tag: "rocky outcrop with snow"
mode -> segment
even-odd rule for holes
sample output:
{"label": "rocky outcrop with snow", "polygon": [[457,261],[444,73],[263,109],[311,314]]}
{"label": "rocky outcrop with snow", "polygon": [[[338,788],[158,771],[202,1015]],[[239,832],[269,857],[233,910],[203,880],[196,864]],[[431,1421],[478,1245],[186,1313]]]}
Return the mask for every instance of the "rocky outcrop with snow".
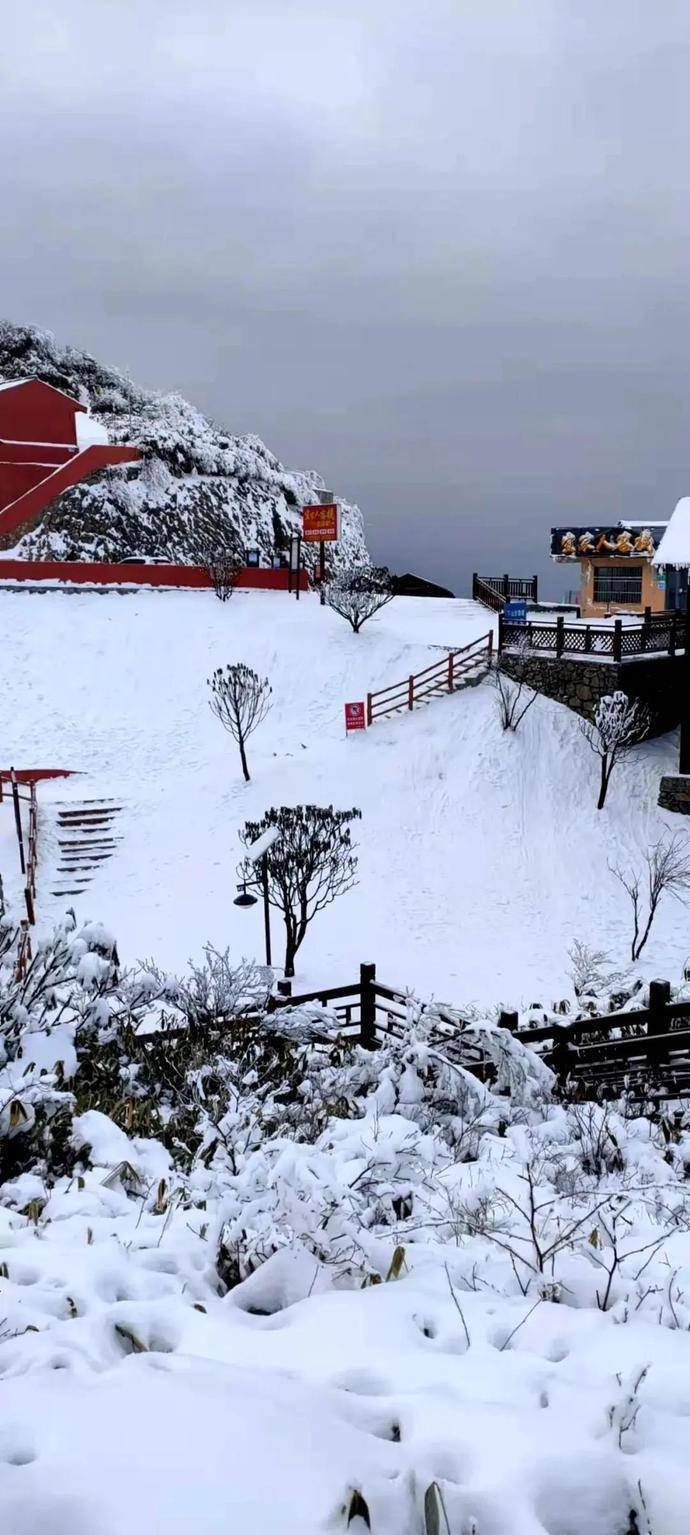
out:
{"label": "rocky outcrop with snow", "polygon": [[[315,471],[288,471],[256,435],[234,436],[210,421],[178,394],[160,394],[139,388],[115,368],[103,366],[88,354],[71,347],[60,347],[50,333],[0,322],[0,380],[38,377],[83,401],[106,430],[111,443],[132,443],[142,451],[142,463],[109,471],[93,483],[72,488],[47,510],[39,526],[21,539],[13,553],[28,559],[115,560],[129,555],[160,556],[192,563],[203,543],[226,547],[238,556],[245,547],[258,547],[264,559],[287,550],[289,535],[300,527],[300,505],[316,499],[326,484]],[[360,510],[339,498],[343,507],[342,538],[334,560],[368,559]]]}

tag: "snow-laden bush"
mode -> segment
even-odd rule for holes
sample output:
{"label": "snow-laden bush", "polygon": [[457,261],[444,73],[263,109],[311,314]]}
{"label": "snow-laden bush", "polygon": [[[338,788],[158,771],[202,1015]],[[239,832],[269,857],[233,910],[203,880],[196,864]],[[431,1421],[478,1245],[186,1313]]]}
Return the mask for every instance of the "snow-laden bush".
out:
{"label": "snow-laden bush", "polygon": [[183,979],[167,976],[152,964],[122,973],[113,937],[95,923],[78,929],[71,916],[39,950],[22,981],[15,976],[15,934],[7,927],[0,936],[0,1202],[41,1225],[96,1171],[101,1186],[156,1213],[197,1222],[221,1290],[238,1288],[238,1303],[268,1312],[316,1289],[382,1281],[414,1266],[429,1250],[453,1251],[454,1282],[472,1290],[609,1310],[622,1322],[639,1313],[670,1326],[690,1327],[690,1267],[685,1255],[690,1139],[683,1114],[633,1118],[627,1105],[557,1104],[552,1076],[538,1055],[490,1019],[464,1018],[448,1006],[408,1004],[406,1023],[372,1052],[340,1034],[337,1017],[317,1005],[267,1012],[268,973],[211,950]]}

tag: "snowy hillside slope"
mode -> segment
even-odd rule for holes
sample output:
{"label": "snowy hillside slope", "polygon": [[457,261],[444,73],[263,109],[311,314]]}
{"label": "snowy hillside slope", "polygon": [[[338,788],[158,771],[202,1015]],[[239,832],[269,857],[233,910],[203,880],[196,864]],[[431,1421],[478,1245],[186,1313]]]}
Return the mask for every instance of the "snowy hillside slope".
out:
{"label": "snowy hillside slope", "polygon": [[[115,560],[127,555],[165,556],[181,562],[193,562],[197,540],[205,537],[236,552],[247,547],[258,547],[266,558],[287,548],[290,533],[300,527],[299,506],[315,498],[326,485],[316,472],[287,470],[259,439],[251,434],[237,437],[210,421],[178,394],[158,394],[137,387],[115,368],[104,366],[83,351],[58,345],[51,333],[0,321],[0,381],[36,376],[80,399],[107,430],[110,442],[135,444],[143,453],[142,465],[108,471],[94,483],[73,488],[48,509],[37,529],[20,540],[14,553],[26,559]],[[363,524],[358,508],[343,500],[343,534],[334,559],[366,558]]]}
{"label": "snowy hillside slope", "polygon": [[[567,948],[574,937],[608,950],[619,965],[627,961],[629,918],[625,897],[606,866],[611,859],[634,860],[674,820],[656,808],[659,775],[677,760],[673,736],[645,745],[616,770],[605,811],[596,813],[596,765],[571,712],[539,698],[515,737],[501,732],[489,684],[378,724],[365,734],[344,738],[343,704],[403,677],[486,630],[487,614],[469,601],[396,599],[357,636],[313,596],[296,603],[284,594],[237,594],[226,608],[209,593],[0,595],[0,644],[5,660],[2,765],[71,767],[84,776],[40,789],[39,916],[50,924],[67,904],[50,898],[57,861],[56,802],[105,795],[124,807],[117,824],[124,841],[76,904],[79,917],[96,916],[117,933],[123,958],[151,957],[176,970],[209,940],[234,952],[262,956],[262,915],[234,907],[240,826],[270,806],[310,801],[363,811],[356,829],[360,884],[317,919],[298,958],[296,988],[352,981],[361,961],[374,960],[387,983],[462,1004],[550,1002],[567,990]],[[208,709],[206,679],[215,667],[241,659],[271,678],[274,708],[250,743],[251,784],[243,784],[233,743]],[[671,903],[661,910],[642,971],[677,979],[690,950],[685,909]]]}

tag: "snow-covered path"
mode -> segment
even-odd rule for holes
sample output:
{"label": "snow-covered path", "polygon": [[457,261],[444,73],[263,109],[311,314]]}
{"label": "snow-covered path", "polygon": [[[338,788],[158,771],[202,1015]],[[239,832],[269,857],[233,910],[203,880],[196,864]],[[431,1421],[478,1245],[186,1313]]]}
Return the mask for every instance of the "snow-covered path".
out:
{"label": "snow-covered path", "polygon": [[[227,607],[208,594],[0,594],[0,643],[5,660],[2,764],[74,767],[83,777],[41,788],[40,917],[48,923],[63,905],[47,896],[57,851],[51,802],[113,795],[122,806],[118,854],[100,869],[77,908],[79,917],[94,915],[116,930],[123,958],[150,957],[178,969],[209,940],[236,953],[261,953],[261,915],[233,907],[240,826],[272,804],[310,802],[359,807],[360,884],[319,919],[298,958],[297,986],[351,980],[361,960],[374,959],[386,981],[462,1002],[518,1004],[563,993],[568,943],[575,935],[625,961],[628,918],[622,893],[606,867],[611,858],[633,857],[671,821],[656,809],[658,778],[675,760],[675,742],[669,737],[636,752],[616,773],[605,812],[595,812],[595,761],[582,740],[574,716],[546,700],[537,700],[515,738],[501,733],[490,684],[376,725],[366,734],[344,738],[343,705],[429,664],[445,647],[466,644],[488,628],[491,616],[469,601],[396,599],[358,636],[312,596],[295,603],[283,594],[237,594]],[[251,784],[242,783],[233,743],[208,710],[206,679],[216,666],[241,659],[271,678],[273,710],[250,743]],[[676,975],[690,948],[684,914],[672,905],[662,913],[648,959],[650,973]]]}

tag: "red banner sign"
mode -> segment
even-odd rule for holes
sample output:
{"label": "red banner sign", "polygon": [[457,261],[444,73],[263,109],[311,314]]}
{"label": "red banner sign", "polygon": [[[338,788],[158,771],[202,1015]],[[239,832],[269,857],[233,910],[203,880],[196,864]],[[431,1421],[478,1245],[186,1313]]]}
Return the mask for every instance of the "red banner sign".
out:
{"label": "red banner sign", "polygon": [[340,535],[340,528],[339,507],[336,503],[326,504],[307,505],[302,507],[302,537],[305,542],[314,542],[337,541]]}
{"label": "red banner sign", "polygon": [[364,702],[352,702],[345,704],[345,717],[346,731],[361,730],[366,729],[365,708]]}

